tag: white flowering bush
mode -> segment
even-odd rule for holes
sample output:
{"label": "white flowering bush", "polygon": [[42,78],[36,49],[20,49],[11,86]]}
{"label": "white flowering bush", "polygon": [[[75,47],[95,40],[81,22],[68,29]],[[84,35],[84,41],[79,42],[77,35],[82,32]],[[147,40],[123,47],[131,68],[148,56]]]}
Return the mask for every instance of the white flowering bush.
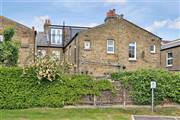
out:
{"label": "white flowering bush", "polygon": [[56,60],[52,59],[49,57],[46,57],[42,58],[36,59],[38,60],[34,63],[32,67],[34,68],[36,74],[38,79],[41,80],[46,79],[50,81],[56,80],[55,79],[58,75],[59,77],[58,62]]}
{"label": "white flowering bush", "polygon": [[31,67],[26,68],[25,73],[30,74],[26,72],[29,71],[30,71],[34,74],[32,75],[36,74],[35,75],[40,81],[45,80],[52,81],[57,79],[61,77],[61,75],[65,73],[69,73],[71,68],[72,68],[73,65],[68,63],[62,62],[61,63],[58,59],[54,59],[54,57],[46,55],[45,57],[38,57],[36,58],[36,62],[30,66]]}

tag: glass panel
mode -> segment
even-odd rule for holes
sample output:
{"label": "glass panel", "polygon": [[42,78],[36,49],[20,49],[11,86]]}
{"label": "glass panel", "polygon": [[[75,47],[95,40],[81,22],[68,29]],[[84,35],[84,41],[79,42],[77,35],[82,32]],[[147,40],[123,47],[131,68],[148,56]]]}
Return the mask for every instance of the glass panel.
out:
{"label": "glass panel", "polygon": [[151,45],[150,47],[150,51],[154,51],[154,45]]}
{"label": "glass panel", "polygon": [[168,58],[172,58],[173,56],[173,54],[172,53],[168,53]]}
{"label": "glass panel", "polygon": [[[129,58],[134,58],[135,56],[135,46],[129,46]],[[131,45],[132,45],[132,44],[131,43]]]}
{"label": "glass panel", "polygon": [[85,41],[84,43],[84,47],[85,49],[89,49],[90,47],[90,41]]}
{"label": "glass panel", "polygon": [[108,45],[113,45],[113,42],[115,41],[111,40],[108,40]]}
{"label": "glass panel", "polygon": [[173,59],[169,59],[168,61],[168,65],[172,65],[173,63]]}
{"label": "glass panel", "polygon": [[108,51],[111,52],[113,52],[113,47],[108,47]]}

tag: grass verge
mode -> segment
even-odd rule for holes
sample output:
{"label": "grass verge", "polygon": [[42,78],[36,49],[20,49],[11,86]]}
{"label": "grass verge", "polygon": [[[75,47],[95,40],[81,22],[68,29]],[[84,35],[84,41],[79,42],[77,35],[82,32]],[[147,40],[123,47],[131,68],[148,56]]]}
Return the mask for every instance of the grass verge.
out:
{"label": "grass verge", "polygon": [[131,120],[131,115],[156,115],[175,116],[180,116],[180,109],[176,108],[157,108],[155,112],[153,114],[149,108],[128,108],[124,109],[120,108],[103,108],[85,109],[86,108],[81,109],[71,108],[67,109],[59,108],[30,108],[32,109],[28,109],[8,110],[0,110],[0,120]]}

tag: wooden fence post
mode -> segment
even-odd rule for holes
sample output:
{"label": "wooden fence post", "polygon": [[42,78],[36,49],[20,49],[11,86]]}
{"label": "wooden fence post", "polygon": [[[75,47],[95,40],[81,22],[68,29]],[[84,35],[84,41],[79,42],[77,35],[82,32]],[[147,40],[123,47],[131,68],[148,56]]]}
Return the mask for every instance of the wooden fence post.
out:
{"label": "wooden fence post", "polygon": [[96,95],[94,95],[94,106],[96,106]]}
{"label": "wooden fence post", "polygon": [[123,89],[123,107],[126,107],[126,92],[124,88]]}

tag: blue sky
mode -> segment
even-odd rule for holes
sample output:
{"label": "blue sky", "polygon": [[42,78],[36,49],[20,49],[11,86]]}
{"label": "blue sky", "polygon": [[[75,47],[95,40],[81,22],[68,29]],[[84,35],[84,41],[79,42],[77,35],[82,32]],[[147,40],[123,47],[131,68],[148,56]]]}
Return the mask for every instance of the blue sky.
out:
{"label": "blue sky", "polygon": [[34,25],[37,30],[42,30],[43,24],[44,19],[50,19],[52,24],[62,24],[64,20],[67,26],[68,25],[94,26],[103,23],[106,13],[110,9],[116,9],[116,14],[124,14],[124,18],[154,33],[159,36],[165,40],[172,40],[180,38],[180,0],[88,0],[31,0],[0,0],[0,14],[23,24],[30,27]]}

